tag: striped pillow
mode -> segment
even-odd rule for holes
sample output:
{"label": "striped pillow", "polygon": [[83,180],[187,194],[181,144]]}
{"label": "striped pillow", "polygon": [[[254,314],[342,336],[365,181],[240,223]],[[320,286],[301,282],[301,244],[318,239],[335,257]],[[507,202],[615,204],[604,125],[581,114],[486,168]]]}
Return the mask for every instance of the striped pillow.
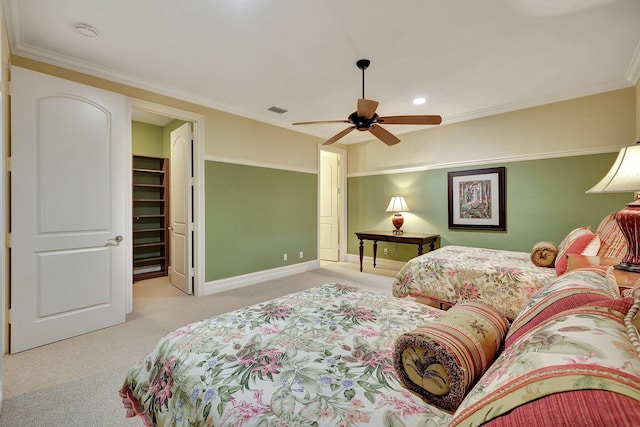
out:
{"label": "striped pillow", "polygon": [[438,320],[419,327],[398,337],[395,343],[393,353],[393,363],[396,374],[403,386],[414,392],[427,402],[448,411],[455,411],[467,392],[489,367],[498,353],[507,328],[507,321],[489,305],[478,302],[463,302],[455,305],[441,316]]}
{"label": "striped pillow", "polygon": [[601,257],[617,258],[622,259],[627,254],[628,246],[625,238],[615,219],[616,211],[606,216],[599,225],[596,230],[596,234],[600,237],[601,245],[597,255]]}
{"label": "striped pillow", "polygon": [[589,226],[584,226],[572,230],[563,240],[558,247],[558,252],[555,265],[557,276],[561,275],[566,272],[568,262],[567,255],[570,254],[596,255],[600,246],[600,239],[598,235],[594,233]]}

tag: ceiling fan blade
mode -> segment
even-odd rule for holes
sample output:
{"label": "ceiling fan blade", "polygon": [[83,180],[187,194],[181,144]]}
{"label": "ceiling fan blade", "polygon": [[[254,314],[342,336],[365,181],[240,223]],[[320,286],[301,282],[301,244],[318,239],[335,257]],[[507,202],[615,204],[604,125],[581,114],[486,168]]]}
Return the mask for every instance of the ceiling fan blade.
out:
{"label": "ceiling fan blade", "polygon": [[292,125],[305,125],[309,124],[326,123],[352,123],[348,120],[329,120],[325,121],[314,121],[300,122],[292,123]]}
{"label": "ceiling fan blade", "polygon": [[394,116],[378,117],[377,120],[378,123],[390,124],[429,125],[436,125],[441,124],[442,120],[441,116],[437,115],[409,115],[405,116]]}
{"label": "ceiling fan blade", "polygon": [[375,125],[368,129],[376,137],[389,146],[395,145],[400,142],[400,139],[395,136],[385,129],[377,125]]}
{"label": "ceiling fan blade", "polygon": [[354,129],[355,129],[355,125],[351,127],[347,128],[335,135],[331,138],[323,143],[323,145],[329,145],[335,142],[349,133]]}
{"label": "ceiling fan blade", "polygon": [[358,99],[357,110],[357,115],[360,117],[364,117],[368,119],[371,119],[375,113],[378,103],[379,102],[371,100],[365,99]]}

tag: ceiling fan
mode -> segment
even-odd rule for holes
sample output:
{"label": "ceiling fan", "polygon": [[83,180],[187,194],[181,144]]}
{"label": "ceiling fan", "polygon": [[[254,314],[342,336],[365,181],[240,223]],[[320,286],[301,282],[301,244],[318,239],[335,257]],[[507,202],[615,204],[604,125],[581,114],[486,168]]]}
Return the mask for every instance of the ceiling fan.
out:
{"label": "ceiling fan", "polygon": [[293,125],[303,125],[321,123],[348,123],[352,125],[335,135],[331,138],[323,143],[323,145],[328,145],[335,142],[355,129],[362,131],[369,131],[377,138],[389,146],[397,144],[401,140],[379,125],[383,124],[424,125],[437,125],[441,123],[442,119],[440,115],[414,115],[392,116],[378,116],[376,110],[379,103],[365,98],[364,83],[364,73],[370,64],[370,60],[366,59],[361,59],[356,62],[357,67],[362,71],[362,99],[358,99],[357,110],[348,116],[347,120],[314,121],[293,123]]}

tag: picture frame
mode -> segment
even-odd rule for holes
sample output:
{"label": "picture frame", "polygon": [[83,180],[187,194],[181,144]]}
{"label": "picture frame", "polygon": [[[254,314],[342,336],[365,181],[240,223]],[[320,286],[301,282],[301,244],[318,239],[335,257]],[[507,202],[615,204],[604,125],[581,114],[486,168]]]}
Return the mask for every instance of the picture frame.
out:
{"label": "picture frame", "polygon": [[497,167],[462,171],[448,172],[448,207],[449,229],[485,230],[500,231],[506,231],[506,220],[505,185],[506,167]]}

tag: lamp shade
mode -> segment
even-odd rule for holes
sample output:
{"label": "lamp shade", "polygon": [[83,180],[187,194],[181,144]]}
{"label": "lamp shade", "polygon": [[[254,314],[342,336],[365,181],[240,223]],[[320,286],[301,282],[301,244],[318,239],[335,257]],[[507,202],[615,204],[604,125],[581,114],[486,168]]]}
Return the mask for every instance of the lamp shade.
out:
{"label": "lamp shade", "polygon": [[633,192],[640,191],[640,142],[633,145],[622,148],[619,153],[617,158],[608,173],[596,184],[590,189],[586,193],[624,192]]}
{"label": "lamp shade", "polygon": [[393,196],[391,199],[389,204],[386,209],[386,212],[409,212],[409,209],[403,196]]}

